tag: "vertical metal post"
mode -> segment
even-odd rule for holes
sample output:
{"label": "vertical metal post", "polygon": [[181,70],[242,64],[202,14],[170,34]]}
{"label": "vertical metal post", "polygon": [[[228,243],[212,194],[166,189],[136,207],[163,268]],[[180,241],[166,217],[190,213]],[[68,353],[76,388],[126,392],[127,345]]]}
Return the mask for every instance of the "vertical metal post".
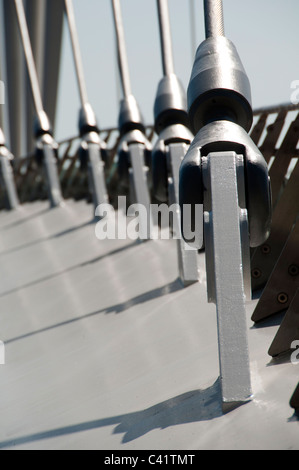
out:
{"label": "vertical metal post", "polygon": [[[205,215],[205,239],[207,260],[209,300],[216,303],[218,327],[218,335],[220,374],[222,393],[223,410],[228,411],[232,408],[248,401],[252,396],[250,375],[245,302],[246,295],[244,279],[244,270],[250,273],[249,256],[244,259],[245,246],[249,254],[249,245],[247,215],[245,207],[245,190],[243,173],[244,169],[243,156],[236,155],[234,152],[210,153],[202,160],[204,185],[207,189],[206,200]],[[242,234],[244,222],[247,230],[247,244]]]}
{"label": "vertical metal post", "polygon": [[82,140],[81,141],[80,151],[81,163],[84,161],[88,169],[89,182],[95,210],[100,204],[108,203],[108,196],[106,186],[104,171],[104,164],[102,158],[102,151],[105,145],[100,142],[99,132],[94,112],[88,100],[88,96],[80,48],[79,40],[77,32],[75,16],[72,0],[64,0],[66,15],[68,22],[77,79],[81,103],[81,107],[79,121],[79,129]]}
{"label": "vertical metal post", "polygon": [[[188,150],[188,145],[183,143],[173,143],[169,145],[167,154],[168,164],[170,169],[169,183],[169,203],[174,204],[177,208],[175,215],[176,219],[175,224],[176,228],[180,227],[181,217],[179,202],[179,171],[183,159]],[[182,237],[179,231],[177,242],[178,268],[180,278],[185,287],[190,285],[199,280],[199,274],[197,258],[197,250],[188,246]]]}
{"label": "vertical metal post", "polygon": [[37,142],[37,152],[39,152],[42,161],[48,187],[48,194],[51,207],[55,207],[60,206],[63,200],[60,185],[56,162],[57,152],[57,145],[52,136],[52,130],[47,116],[44,111],[40,88],[35,64],[28,29],[23,1],[21,0],[14,0],[14,4],[22,43],[27,67],[36,114],[35,127],[35,135]]}
{"label": "vertical metal post", "polygon": [[182,164],[180,171],[180,205],[189,204],[193,207],[200,203],[204,203],[204,225],[208,296],[209,302],[215,302],[217,311],[219,356],[223,409],[226,411],[249,400],[252,394],[250,373],[245,298],[251,299],[250,248],[261,245],[269,235],[271,216],[271,196],[267,165],[262,155],[248,134],[251,127],[253,117],[252,113],[250,84],[234,44],[224,36],[224,29],[222,0],[204,0],[206,39],[198,47],[188,89],[188,113],[192,127],[197,133]]}
{"label": "vertical metal post", "polygon": [[[150,216],[150,196],[148,184],[148,178],[149,170],[146,164],[146,155],[151,150],[151,146],[145,135],[141,114],[137,103],[132,93],[128,61],[126,47],[121,8],[119,0],[112,0],[112,7],[115,30],[120,80],[123,93],[123,98],[120,103],[119,122],[119,128],[121,135],[121,139],[118,149],[120,178],[129,182],[129,189],[131,197],[131,202],[141,204],[147,212],[148,216],[147,226],[141,228],[141,233],[147,233],[149,238],[151,235],[148,229],[153,225],[149,224]],[[123,174],[121,168],[126,168]],[[144,223],[141,217],[140,224]]]}
{"label": "vertical metal post", "polygon": [[[153,178],[154,194],[159,201],[175,204],[179,207],[179,168],[184,157],[194,136],[189,129],[189,122],[187,114],[187,106],[185,92],[174,72],[174,66],[171,31],[168,4],[168,0],[157,0],[157,7],[159,23],[163,77],[158,86],[154,109],[155,115],[155,127],[159,137],[152,154]],[[187,286],[199,280],[197,251],[189,248],[183,239],[178,239],[177,243],[179,275],[183,285]],[[180,209],[176,214],[177,222],[180,218]]]}

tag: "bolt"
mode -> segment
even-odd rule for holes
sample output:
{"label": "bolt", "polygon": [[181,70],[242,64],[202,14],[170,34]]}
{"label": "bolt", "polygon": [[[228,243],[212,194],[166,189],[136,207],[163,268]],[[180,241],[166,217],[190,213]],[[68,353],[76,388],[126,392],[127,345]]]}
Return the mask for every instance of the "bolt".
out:
{"label": "bolt", "polygon": [[291,276],[297,276],[299,273],[299,267],[296,265],[294,264],[289,266],[288,271]]}
{"label": "bolt", "polygon": [[277,298],[277,299],[280,304],[284,304],[288,302],[288,295],[285,293],[280,293]]}
{"label": "bolt", "polygon": [[262,273],[260,269],[258,268],[254,268],[252,271],[252,277],[255,279],[257,279],[261,277],[262,275]]}
{"label": "bolt", "polygon": [[266,244],[262,246],[262,253],[265,254],[269,254],[271,251],[271,249],[269,245]]}

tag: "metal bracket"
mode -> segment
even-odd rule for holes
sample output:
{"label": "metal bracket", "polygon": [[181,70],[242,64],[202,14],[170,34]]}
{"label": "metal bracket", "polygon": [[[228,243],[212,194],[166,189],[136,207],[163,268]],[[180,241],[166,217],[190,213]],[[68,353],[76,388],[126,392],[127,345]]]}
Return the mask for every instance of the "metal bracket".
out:
{"label": "metal bracket", "polygon": [[216,152],[202,158],[203,182],[205,188],[204,201],[204,224],[207,270],[208,294],[210,302],[215,302],[217,310],[219,355],[223,410],[227,411],[250,400],[252,395],[250,374],[245,303],[245,295],[250,293],[250,277],[249,244],[247,214],[245,202],[244,165],[243,156],[238,155],[234,152]]}
{"label": "metal bracket", "polygon": [[81,148],[86,154],[89,187],[93,200],[95,210],[100,204],[108,203],[109,200],[106,185],[104,169],[104,163],[102,159],[101,152],[101,145],[99,137],[96,132],[92,132],[85,135],[81,143]]}
{"label": "metal bracket", "polygon": [[[179,203],[179,172],[182,161],[188,150],[188,146],[183,143],[177,143],[171,144],[167,147],[167,157],[169,172],[168,184],[169,192],[169,201],[170,205],[175,204],[177,205],[177,211],[175,212],[176,220],[175,225],[179,230],[181,223],[181,217]],[[178,261],[179,275],[182,282],[185,287],[199,281],[199,275],[197,255],[197,250],[188,246],[186,242],[183,239],[180,231],[177,243]]]}
{"label": "metal bracket", "polygon": [[13,170],[10,161],[13,158],[12,155],[5,146],[0,146],[0,165],[1,163],[0,178],[1,184],[6,194],[8,209],[11,210],[17,209],[19,205],[19,200],[15,184]]}
{"label": "metal bracket", "polygon": [[48,196],[51,208],[59,207],[63,202],[63,198],[61,190],[60,182],[57,169],[57,162],[54,145],[54,139],[48,134],[44,134],[39,140],[37,144],[37,148],[41,151],[42,155],[42,162],[43,168],[45,175],[45,179],[47,184]]}
{"label": "metal bracket", "polygon": [[140,233],[147,234],[147,238],[151,239],[151,230],[153,226],[153,222],[151,216],[151,202],[148,184],[148,168],[145,164],[145,148],[143,144],[134,143],[129,145],[128,148],[129,158],[131,166],[129,169],[130,186],[131,194],[131,201],[140,205],[145,209],[147,216],[146,227],[142,227],[142,225],[145,221],[141,216],[139,221],[141,225],[140,229]]}

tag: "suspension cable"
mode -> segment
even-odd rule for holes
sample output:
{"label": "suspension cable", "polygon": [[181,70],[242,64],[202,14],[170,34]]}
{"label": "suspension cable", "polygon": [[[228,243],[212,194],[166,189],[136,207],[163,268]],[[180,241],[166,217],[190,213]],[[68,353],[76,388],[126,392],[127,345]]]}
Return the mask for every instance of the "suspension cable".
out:
{"label": "suspension cable", "polygon": [[121,9],[119,0],[112,0],[113,15],[114,19],[116,37],[117,45],[118,59],[120,76],[124,97],[127,97],[131,95],[131,87],[129,69],[125,41]]}
{"label": "suspension cable", "polygon": [[38,78],[34,59],[31,44],[28,28],[24,7],[23,0],[14,0],[19,28],[24,51],[25,58],[27,65],[28,74],[36,113],[39,114],[43,111],[43,106]]}
{"label": "suspension cable", "polygon": [[74,9],[72,0],[65,0],[65,9],[68,22],[71,41],[74,60],[80,96],[82,107],[88,102],[88,97],[86,83],[84,73],[83,65],[78,36],[76,25]]}
{"label": "suspension cable", "polygon": [[195,5],[194,0],[189,0],[190,4],[189,6],[190,12],[190,31],[191,47],[192,61],[195,54],[197,47],[196,39],[196,35],[195,16],[196,18],[195,11]]}
{"label": "suspension cable", "polygon": [[158,12],[160,33],[161,47],[162,63],[164,76],[168,76],[174,73],[173,51],[172,48],[171,32],[169,16],[168,0],[157,0],[157,4]]}
{"label": "suspension cable", "polygon": [[205,23],[206,37],[207,39],[211,37],[224,36],[224,26],[223,7],[222,0],[204,0]]}

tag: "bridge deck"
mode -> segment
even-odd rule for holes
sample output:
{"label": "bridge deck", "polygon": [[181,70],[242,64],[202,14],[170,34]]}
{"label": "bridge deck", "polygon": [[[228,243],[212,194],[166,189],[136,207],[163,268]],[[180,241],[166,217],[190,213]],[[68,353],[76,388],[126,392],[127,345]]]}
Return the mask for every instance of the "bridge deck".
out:
{"label": "bridge deck", "polygon": [[254,400],[226,415],[222,415],[219,391],[216,313],[214,305],[207,305],[203,255],[199,255],[201,282],[186,289],[182,288],[177,278],[176,245],[174,241],[152,241],[140,244],[127,240],[98,241],[95,235],[90,205],[68,201],[65,207],[49,211],[47,202],[25,205],[17,212],[0,214],[0,339],[5,342],[6,364],[0,367],[0,448],[37,449],[299,449],[298,425],[288,402],[298,381],[298,367],[287,361],[274,362],[266,353],[279,326],[276,317],[258,329],[250,320],[256,301],[249,302],[247,307],[249,344]]}

